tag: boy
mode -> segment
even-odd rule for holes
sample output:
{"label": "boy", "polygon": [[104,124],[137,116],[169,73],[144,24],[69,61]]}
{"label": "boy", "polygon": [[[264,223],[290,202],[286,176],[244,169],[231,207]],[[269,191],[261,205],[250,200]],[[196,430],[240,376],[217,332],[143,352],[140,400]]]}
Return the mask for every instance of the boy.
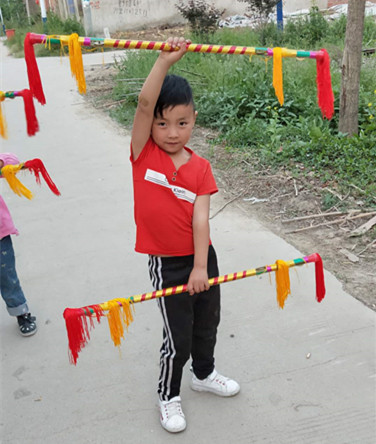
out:
{"label": "boy", "polygon": [[153,285],[157,289],[188,283],[188,293],[158,299],[164,325],[160,361],[160,376],[158,390],[161,425],[170,432],[179,432],[185,430],[186,422],[181,406],[180,388],[183,366],[192,355],[192,375],[191,389],[199,391],[209,391],[221,396],[234,396],[241,389],[236,382],[220,375],[214,368],[214,349],[220,314],[220,286],[209,287],[208,278],[219,276],[215,251],[211,244],[209,234],[209,217],[210,195],[218,191],[209,162],[198,156],[185,146],[190,137],[196,118],[191,88],[185,79],[173,75],[167,76],[168,69],[186,53],[186,46],[191,42],[171,37],[167,42],[175,50],[171,52],[161,52],[141,90],[132,130],[131,157],[133,172],[135,215],[137,230],[135,251],[149,255],[149,271]]}

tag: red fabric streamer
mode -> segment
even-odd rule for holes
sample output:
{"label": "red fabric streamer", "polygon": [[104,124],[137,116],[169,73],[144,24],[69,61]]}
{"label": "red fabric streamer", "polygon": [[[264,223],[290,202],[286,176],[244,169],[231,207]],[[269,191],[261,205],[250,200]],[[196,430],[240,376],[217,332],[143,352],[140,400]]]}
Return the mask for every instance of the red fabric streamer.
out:
{"label": "red fabric streamer", "polygon": [[28,89],[23,89],[25,90],[18,91],[18,94],[22,96],[24,101],[24,106],[27,125],[27,134],[30,136],[34,136],[39,129],[39,124],[36,115],[35,109],[32,92]]}
{"label": "red fabric streamer", "polygon": [[33,172],[36,178],[37,183],[40,184],[41,182],[40,178],[40,174],[41,174],[52,192],[56,195],[60,195],[61,194],[49,175],[42,161],[41,160],[36,158],[25,162],[24,164],[24,168],[26,168]]}
{"label": "red fabric streamer", "polygon": [[91,305],[93,306],[74,309],[66,308],[63,314],[65,320],[68,337],[69,351],[68,350],[70,363],[76,365],[79,353],[86,345],[90,338],[90,330],[94,325],[93,318],[94,316],[87,317],[86,312],[94,311],[95,316],[98,323],[100,322],[101,318],[104,314],[103,311],[99,305]]}
{"label": "red fabric streamer", "polygon": [[332,89],[331,81],[330,64],[330,59],[329,55],[325,49],[320,49],[323,55],[316,58],[317,73],[316,80],[317,86],[318,104],[321,110],[323,116],[329,120],[333,117],[334,113],[334,95]]}
{"label": "red fabric streamer", "polygon": [[317,253],[315,253],[309,256],[310,262],[315,262],[315,268],[316,290],[316,296],[317,302],[321,302],[324,298],[326,293],[325,285],[324,276],[323,262],[321,256]]}
{"label": "red fabric streamer", "polygon": [[43,105],[46,103],[40,76],[38,66],[36,60],[33,43],[30,38],[30,33],[27,33],[24,40],[24,52],[28,75],[30,89],[34,97]]}

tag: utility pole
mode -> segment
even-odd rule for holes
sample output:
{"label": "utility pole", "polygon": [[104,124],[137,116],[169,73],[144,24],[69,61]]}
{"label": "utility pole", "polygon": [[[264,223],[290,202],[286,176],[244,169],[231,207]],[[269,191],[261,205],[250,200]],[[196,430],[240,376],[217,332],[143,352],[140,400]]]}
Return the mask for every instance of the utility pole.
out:
{"label": "utility pole", "polygon": [[276,7],[277,9],[277,24],[278,30],[282,31],[283,29],[283,1],[281,0],[277,3]]}

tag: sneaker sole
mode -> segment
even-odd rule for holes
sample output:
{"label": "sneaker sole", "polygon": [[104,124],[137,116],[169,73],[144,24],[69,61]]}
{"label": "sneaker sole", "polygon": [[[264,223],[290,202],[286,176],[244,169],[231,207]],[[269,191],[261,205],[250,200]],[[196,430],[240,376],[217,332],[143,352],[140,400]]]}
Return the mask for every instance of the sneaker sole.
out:
{"label": "sneaker sole", "polygon": [[23,333],[19,330],[20,335],[24,337],[26,337],[34,335],[37,331],[37,329],[38,331],[37,326],[34,330],[29,332]]}
{"label": "sneaker sole", "polygon": [[160,420],[161,426],[162,426],[164,430],[168,431],[170,433],[178,433],[183,432],[186,428],[186,423],[184,427],[185,428],[182,428],[178,430],[172,430],[168,429]]}
{"label": "sneaker sole", "polygon": [[240,387],[236,392],[230,393],[223,392],[219,392],[215,390],[210,389],[201,387],[199,386],[194,386],[192,383],[190,386],[192,390],[200,392],[207,392],[215,394],[218,396],[225,397],[230,397],[234,396],[240,392]]}

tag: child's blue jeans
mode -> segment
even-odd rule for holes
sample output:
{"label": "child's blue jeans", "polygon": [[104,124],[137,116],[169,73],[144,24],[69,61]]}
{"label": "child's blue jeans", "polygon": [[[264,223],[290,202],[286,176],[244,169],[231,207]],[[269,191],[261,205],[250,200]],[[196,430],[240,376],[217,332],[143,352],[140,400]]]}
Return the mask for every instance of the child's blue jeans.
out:
{"label": "child's blue jeans", "polygon": [[6,236],[0,240],[0,289],[1,295],[6,304],[8,312],[11,316],[17,316],[28,313],[29,309],[23,292],[18,278],[15,266],[15,257],[12,243],[11,236]]}

